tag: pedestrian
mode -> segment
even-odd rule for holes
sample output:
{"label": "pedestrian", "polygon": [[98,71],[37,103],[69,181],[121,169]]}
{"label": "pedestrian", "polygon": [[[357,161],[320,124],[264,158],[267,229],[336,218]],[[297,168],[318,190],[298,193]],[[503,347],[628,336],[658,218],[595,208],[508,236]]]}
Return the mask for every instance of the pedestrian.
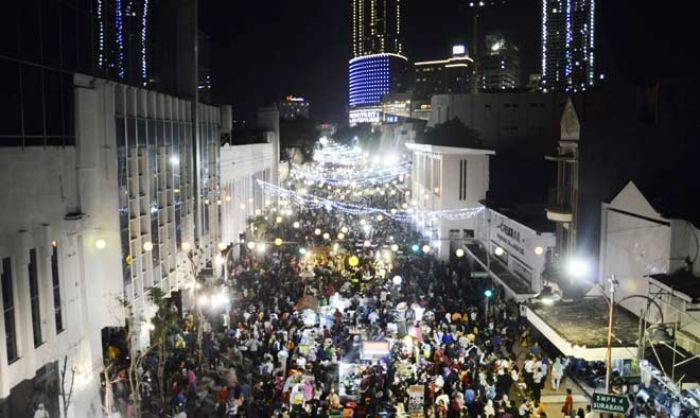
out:
{"label": "pedestrian", "polygon": [[573,398],[572,394],[572,390],[569,388],[567,388],[566,391],[567,394],[563,405],[561,411],[563,413],[564,417],[572,417],[574,412]]}
{"label": "pedestrian", "polygon": [[553,390],[558,391],[560,386],[563,375],[564,368],[559,357],[557,357],[552,367],[551,380]]}

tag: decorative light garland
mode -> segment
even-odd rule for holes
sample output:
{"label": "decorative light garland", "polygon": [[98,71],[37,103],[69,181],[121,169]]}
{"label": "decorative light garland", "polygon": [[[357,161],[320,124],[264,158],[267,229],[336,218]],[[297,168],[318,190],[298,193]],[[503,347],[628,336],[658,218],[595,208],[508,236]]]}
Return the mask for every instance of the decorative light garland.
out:
{"label": "decorative light garland", "polygon": [[309,209],[317,209],[336,210],[353,215],[363,215],[382,214],[382,215],[400,222],[412,222],[419,221],[424,222],[428,220],[436,221],[440,219],[452,220],[467,219],[477,215],[483,210],[483,206],[467,208],[438,210],[436,211],[416,211],[412,209],[391,209],[371,207],[350,203],[340,202],[313,195],[302,194],[293,190],[283,188],[258,179],[257,184],[266,195],[274,195],[283,198],[292,204],[299,206],[303,206]]}
{"label": "decorative light garland", "polygon": [[141,29],[141,64],[142,82],[145,87],[148,83],[148,75],[147,52],[147,28],[148,22],[149,4],[149,0],[144,0],[143,9],[143,13],[141,21],[142,26]]}
{"label": "decorative light garland", "polygon": [[295,170],[293,174],[296,178],[320,184],[328,184],[336,186],[359,186],[374,185],[389,182],[409,173],[411,169],[411,162],[403,162],[393,167],[382,167],[371,171],[363,170],[323,170],[301,169]]}

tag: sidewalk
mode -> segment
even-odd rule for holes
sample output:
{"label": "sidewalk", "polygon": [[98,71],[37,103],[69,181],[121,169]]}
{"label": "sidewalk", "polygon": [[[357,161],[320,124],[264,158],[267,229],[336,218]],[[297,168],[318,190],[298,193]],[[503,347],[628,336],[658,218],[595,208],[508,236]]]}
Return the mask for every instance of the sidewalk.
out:
{"label": "sidewalk", "polygon": [[564,403],[566,396],[566,389],[571,388],[574,402],[574,411],[578,410],[579,407],[584,409],[590,402],[587,394],[573,381],[568,377],[564,377],[558,391],[553,390],[551,386],[551,378],[548,378],[542,393],[541,400],[544,405],[547,417],[562,417],[561,409]]}

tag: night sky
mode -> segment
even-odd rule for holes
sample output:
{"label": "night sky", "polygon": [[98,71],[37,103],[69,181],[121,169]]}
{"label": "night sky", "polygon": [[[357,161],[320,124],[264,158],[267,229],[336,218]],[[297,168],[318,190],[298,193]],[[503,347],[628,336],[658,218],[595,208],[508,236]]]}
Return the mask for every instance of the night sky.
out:
{"label": "night sky", "polygon": [[[311,102],[311,117],[318,120],[344,120],[347,97],[347,62],[350,57],[350,33],[349,0],[254,1],[205,0],[201,4],[201,28],[211,36],[213,53],[214,98],[217,103],[232,103],[238,117],[250,118],[257,106],[267,104],[288,94],[306,96]],[[635,77],[691,71],[692,60],[691,53],[697,47],[692,30],[691,14],[679,14],[676,8],[665,7],[651,0],[597,1],[599,68],[608,75],[624,74]],[[451,45],[460,41],[469,44],[471,29],[471,15],[465,1],[453,0],[408,0],[405,18],[407,56],[413,61],[445,57],[449,54]],[[484,14],[482,31],[500,30],[516,40],[520,47],[523,81],[529,73],[539,72],[541,1],[537,0],[507,0],[505,4],[493,7]]]}

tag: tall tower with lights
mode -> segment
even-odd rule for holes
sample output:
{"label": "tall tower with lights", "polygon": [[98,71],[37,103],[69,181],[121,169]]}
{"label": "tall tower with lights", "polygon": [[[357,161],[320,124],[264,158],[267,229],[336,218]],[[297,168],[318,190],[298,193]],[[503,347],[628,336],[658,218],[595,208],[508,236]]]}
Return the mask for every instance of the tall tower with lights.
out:
{"label": "tall tower with lights", "polygon": [[400,91],[405,87],[408,60],[404,55],[404,47],[402,41],[402,7],[405,0],[351,0],[352,38],[352,58],[349,62],[349,113],[351,125],[364,122],[377,123],[382,121],[381,103],[383,96]]}
{"label": "tall tower with lights", "polygon": [[584,91],[594,86],[595,80],[595,0],[542,0],[542,63],[542,91],[560,91],[572,93]]}
{"label": "tall tower with lights", "polygon": [[402,33],[402,6],[402,0],[352,0],[352,42],[353,58],[366,55],[385,53],[403,54]]}
{"label": "tall tower with lights", "polygon": [[150,0],[96,0],[95,8],[97,20],[96,24],[97,34],[96,44],[97,62],[97,72],[105,77],[136,85],[146,86],[149,82],[150,74],[150,23],[152,12],[152,5]]}

